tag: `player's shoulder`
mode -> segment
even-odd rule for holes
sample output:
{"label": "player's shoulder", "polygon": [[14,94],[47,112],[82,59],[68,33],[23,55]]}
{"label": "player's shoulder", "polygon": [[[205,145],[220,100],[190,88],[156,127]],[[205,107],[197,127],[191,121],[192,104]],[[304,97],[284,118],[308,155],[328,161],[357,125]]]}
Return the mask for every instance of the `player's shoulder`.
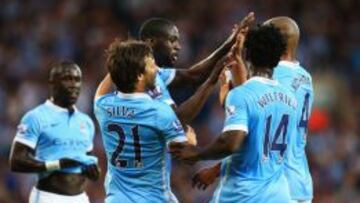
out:
{"label": "player's shoulder", "polygon": [[47,105],[44,103],[42,104],[40,104],[33,108],[29,110],[25,113],[23,117],[35,119],[39,119],[44,117],[44,115],[46,115],[48,111]]}
{"label": "player's shoulder", "polygon": [[116,97],[116,92],[111,92],[100,96],[96,98],[95,98],[94,102],[95,104],[110,103],[114,102],[114,101]]}
{"label": "player's shoulder", "polygon": [[[291,62],[281,61],[278,66],[280,70],[287,70],[289,72],[299,73],[306,76],[311,78],[311,74],[310,74],[305,66],[299,62]],[[276,67],[275,71],[277,69]]]}
{"label": "player's shoulder", "polygon": [[249,100],[252,96],[250,95],[252,95],[251,91],[253,84],[250,83],[252,82],[245,82],[245,83],[241,85],[236,87],[229,91],[227,98],[228,101],[233,101],[238,102],[241,100]]}
{"label": "player's shoulder", "polygon": [[152,100],[151,105],[156,111],[160,116],[168,116],[170,114],[174,113],[174,112],[171,106],[168,104],[162,101],[156,100]]}

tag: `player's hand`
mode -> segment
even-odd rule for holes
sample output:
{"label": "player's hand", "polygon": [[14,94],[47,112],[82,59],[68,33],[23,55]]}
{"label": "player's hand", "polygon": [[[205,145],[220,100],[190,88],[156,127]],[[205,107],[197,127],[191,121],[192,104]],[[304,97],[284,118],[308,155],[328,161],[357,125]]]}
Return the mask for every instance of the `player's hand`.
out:
{"label": "player's hand", "polygon": [[207,168],[202,169],[196,173],[192,179],[192,186],[193,188],[196,187],[199,189],[204,190],[210,185],[214,183],[216,179],[219,175],[219,171],[218,166],[213,167]]}
{"label": "player's hand", "polygon": [[253,12],[249,12],[240,22],[238,25],[237,29],[238,28],[237,32],[238,31],[239,33],[239,31],[244,29],[248,29],[254,21],[255,19],[255,13]]}
{"label": "player's hand", "polygon": [[241,30],[245,28],[248,29],[254,21],[255,20],[255,16],[254,12],[249,12],[240,22],[240,23],[234,25],[234,27],[231,34],[225,42],[225,43],[230,44],[228,43],[232,44],[235,43],[237,36],[240,31]]}
{"label": "player's hand", "polygon": [[197,143],[196,134],[194,130],[191,126],[187,125],[187,129],[186,134],[188,141],[188,143],[195,146],[196,144],[197,146]]}
{"label": "player's hand", "polygon": [[67,158],[63,158],[59,160],[60,163],[60,167],[61,169],[80,166],[83,164],[81,162],[71,159]]}
{"label": "player's hand", "polygon": [[198,149],[194,146],[187,143],[181,142],[171,142],[169,145],[169,151],[175,159],[177,159],[183,161],[188,164],[192,165],[196,163],[199,159],[198,155],[199,153]]}
{"label": "player's hand", "polygon": [[243,47],[246,35],[249,29],[249,27],[245,27],[238,33],[235,44],[232,47],[229,53],[228,53],[226,57],[225,66],[231,71],[232,79],[232,85],[234,85],[234,87],[238,86],[244,83],[247,79],[248,72],[243,58],[242,57]]}
{"label": "player's hand", "polygon": [[220,84],[219,95],[219,101],[222,107],[223,105],[224,107],[225,100],[227,95],[230,90],[230,83],[231,81],[226,78],[230,76],[226,76],[226,71],[230,71],[226,69],[225,68],[219,77]]}
{"label": "player's hand", "polygon": [[98,165],[96,164],[90,164],[92,165],[84,166],[82,168],[82,173],[91,180],[94,181],[98,180],[100,176],[101,171]]}

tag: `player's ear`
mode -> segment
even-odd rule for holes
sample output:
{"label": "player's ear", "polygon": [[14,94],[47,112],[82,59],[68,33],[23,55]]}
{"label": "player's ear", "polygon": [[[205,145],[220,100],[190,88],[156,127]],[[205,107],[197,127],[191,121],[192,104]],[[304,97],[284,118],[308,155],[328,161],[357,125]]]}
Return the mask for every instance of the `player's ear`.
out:
{"label": "player's ear", "polygon": [[138,77],[138,82],[140,82],[144,80],[144,74],[140,74]]}
{"label": "player's ear", "polygon": [[148,38],[143,41],[146,43],[151,47],[153,47],[153,46],[155,43],[156,42],[155,38]]}

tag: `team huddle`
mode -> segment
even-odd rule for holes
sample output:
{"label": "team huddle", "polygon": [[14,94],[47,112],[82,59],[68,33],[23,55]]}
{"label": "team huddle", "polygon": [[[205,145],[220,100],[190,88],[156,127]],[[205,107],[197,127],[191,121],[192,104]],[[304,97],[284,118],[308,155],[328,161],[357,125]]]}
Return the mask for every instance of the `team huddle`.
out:
{"label": "team huddle", "polygon": [[[144,22],[140,28],[138,40],[114,40],[107,48],[105,66],[108,72],[98,86],[94,98],[94,113],[101,132],[103,147],[107,160],[107,170],[104,184],[106,193],[105,203],[140,203],[179,202],[170,189],[171,160],[192,165],[201,160],[219,160],[218,164],[201,170],[194,175],[193,185],[204,189],[221,177],[210,202],[243,203],[310,203],[313,197],[312,181],[305,152],[307,125],[314,99],[311,76],[296,59],[296,51],[301,33],[295,21],[287,17],[274,17],[254,27],[255,13],[250,13],[237,23],[225,41],[206,58],[185,69],[174,69],[181,48],[179,31],[173,22],[160,18],[153,18]],[[73,62],[63,61],[52,66],[49,76],[49,99],[24,115],[18,127],[10,157],[11,169],[16,172],[37,173],[38,179],[30,194],[29,203],[90,203],[85,190],[86,179],[97,181],[100,175],[97,157],[93,154],[94,124],[89,116],[76,109],[75,104],[80,93],[82,74],[79,66]],[[225,110],[224,128],[216,140],[202,148],[197,145],[196,134],[190,125],[216,87],[220,81],[219,99]],[[169,91],[169,87],[196,88],[196,92],[182,104],[175,104]]]}

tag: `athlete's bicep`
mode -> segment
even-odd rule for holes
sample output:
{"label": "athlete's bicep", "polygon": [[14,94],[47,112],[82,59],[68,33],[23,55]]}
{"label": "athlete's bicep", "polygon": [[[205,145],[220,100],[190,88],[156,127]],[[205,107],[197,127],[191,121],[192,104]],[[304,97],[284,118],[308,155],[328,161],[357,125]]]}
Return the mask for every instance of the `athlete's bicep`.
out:
{"label": "athlete's bicep", "polygon": [[98,97],[99,99],[99,97],[111,92],[112,90],[112,81],[110,75],[111,74],[107,74],[103,80],[102,80],[98,86],[97,90],[96,91],[94,99],[96,100]]}
{"label": "athlete's bicep", "polygon": [[33,149],[36,147],[41,131],[40,123],[41,123],[35,113],[29,112],[31,113],[28,113],[22,118],[20,123],[17,127],[17,131],[16,135],[14,139],[14,142],[18,142],[29,147]]}

